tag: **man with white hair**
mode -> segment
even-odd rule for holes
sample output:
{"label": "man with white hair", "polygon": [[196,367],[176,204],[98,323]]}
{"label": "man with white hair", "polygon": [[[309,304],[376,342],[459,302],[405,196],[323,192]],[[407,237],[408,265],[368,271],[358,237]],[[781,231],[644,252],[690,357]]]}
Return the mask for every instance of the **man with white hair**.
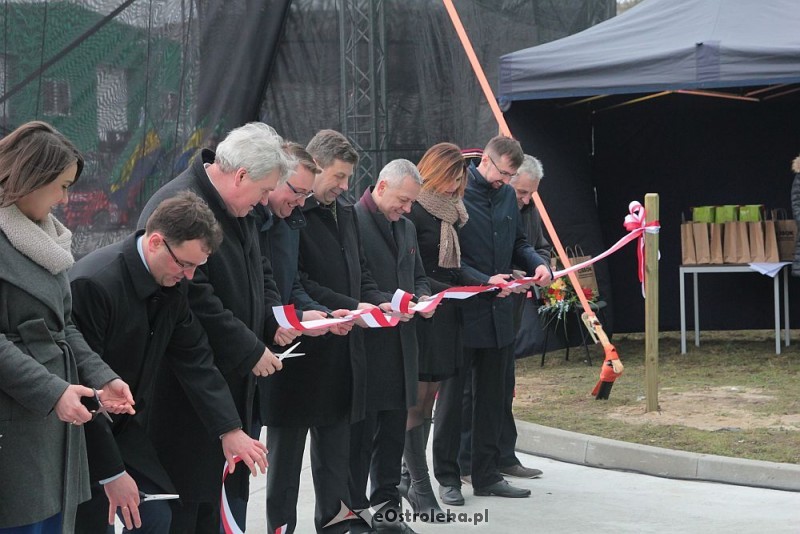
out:
{"label": "man with white hair", "polygon": [[[188,169],[158,190],[148,202],[138,221],[141,228],[160,201],[186,190],[194,192],[209,205],[225,236],[219,249],[205,264],[198,266],[188,292],[190,307],[207,332],[216,365],[223,374],[244,425],[251,424],[256,377],[269,375],[282,368],[282,363],[267,347],[268,343],[291,341],[299,332],[279,328],[270,307],[281,304],[268,261],[263,264],[254,219],[248,216],[254,205],[267,203],[269,193],[288,178],[296,163],[282,148],[283,139],[270,127],[262,123],[250,123],[233,130],[218,144],[216,154],[206,148],[196,156]],[[154,404],[149,422],[153,440],[181,498],[182,507],[173,516],[171,533],[219,533],[219,507],[223,461],[219,437],[209,435],[172,370],[165,365],[156,378]],[[248,483],[246,470],[239,470],[226,481],[226,492],[240,527],[244,528]],[[175,256],[175,263],[186,264]]]}
{"label": "man with white hair", "polygon": [[[371,524],[353,524],[350,532],[414,532],[411,528],[399,519],[401,504],[398,490],[408,408],[416,404],[418,373],[418,346],[415,322],[411,321],[413,315],[403,315],[398,327],[364,331],[366,354],[366,414],[364,420],[351,425],[350,462],[351,506],[356,509],[380,507]],[[421,190],[422,179],[416,166],[405,158],[390,161],[382,170],[375,185],[367,189],[355,207],[367,265],[380,290],[391,292],[398,288],[420,297],[430,295],[431,291],[419,253],[415,226],[406,216]],[[371,481],[371,491],[367,493],[367,478]]]}

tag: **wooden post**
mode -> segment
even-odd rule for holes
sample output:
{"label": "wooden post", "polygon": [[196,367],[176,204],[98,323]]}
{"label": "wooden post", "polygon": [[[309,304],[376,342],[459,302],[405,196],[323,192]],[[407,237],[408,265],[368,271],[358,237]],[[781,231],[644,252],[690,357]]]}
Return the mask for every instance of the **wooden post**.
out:
{"label": "wooden post", "polygon": [[[659,303],[659,273],[658,264],[659,234],[645,232],[645,375],[646,397],[646,411],[650,412],[659,410],[658,395],[658,351],[659,319],[658,315]],[[659,195],[650,193],[645,195],[646,223],[659,220]]]}

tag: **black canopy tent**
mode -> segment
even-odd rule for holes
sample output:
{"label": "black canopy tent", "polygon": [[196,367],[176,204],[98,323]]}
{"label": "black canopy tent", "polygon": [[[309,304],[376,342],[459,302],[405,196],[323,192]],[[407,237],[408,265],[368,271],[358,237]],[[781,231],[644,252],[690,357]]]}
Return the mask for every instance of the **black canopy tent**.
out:
{"label": "black canopy tent", "polygon": [[[528,152],[541,158],[547,171],[539,190],[564,244],[580,244],[585,252],[596,255],[623,235],[622,221],[630,200],[641,200],[647,191],[661,194],[661,328],[672,331],[679,327],[678,266],[680,262],[679,224],[681,213],[698,204],[764,204],[770,207],[789,207],[790,161],[800,150],[800,34],[800,10],[795,0],[648,0],[621,15],[572,36],[501,57],[499,100],[509,107],[506,115],[512,131]],[[704,328],[730,329],[771,327],[772,302],[769,282],[746,274],[705,278],[701,287]],[[609,329],[623,332],[644,330],[643,306],[635,268],[635,250],[630,247],[597,266],[600,293],[610,303]],[[796,287],[792,287],[792,298],[800,298]]]}

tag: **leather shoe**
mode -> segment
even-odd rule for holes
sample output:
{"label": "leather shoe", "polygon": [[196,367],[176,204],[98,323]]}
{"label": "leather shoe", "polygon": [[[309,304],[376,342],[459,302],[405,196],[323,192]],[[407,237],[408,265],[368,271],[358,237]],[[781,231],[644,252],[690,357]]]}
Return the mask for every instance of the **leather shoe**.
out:
{"label": "leather shoe", "polygon": [[417,534],[412,528],[402,521],[392,522],[394,523],[379,524],[374,526],[374,532],[377,534],[387,533],[406,534]]}
{"label": "leather shoe", "polygon": [[543,473],[541,470],[525,467],[519,464],[508,466],[509,467],[500,468],[499,470],[501,474],[518,478],[532,479],[541,477]]}
{"label": "leather shoe", "polygon": [[475,496],[494,496],[510,498],[523,498],[531,496],[531,491],[527,489],[519,488],[512,486],[505,480],[502,480],[488,486],[481,488],[474,488],[473,492]]}
{"label": "leather shoe", "polygon": [[447,486],[441,485],[439,488],[439,495],[442,502],[447,505],[454,506],[461,506],[465,504],[464,498],[461,491],[461,488],[457,486]]}

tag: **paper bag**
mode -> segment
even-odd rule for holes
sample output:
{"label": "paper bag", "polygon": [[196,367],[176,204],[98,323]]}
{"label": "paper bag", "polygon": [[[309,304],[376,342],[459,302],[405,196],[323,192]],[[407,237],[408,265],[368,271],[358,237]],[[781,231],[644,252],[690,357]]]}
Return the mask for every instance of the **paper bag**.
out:
{"label": "paper bag", "polygon": [[[595,274],[594,265],[590,265],[575,272],[575,273],[582,288],[591,289],[594,296],[598,295],[599,291],[597,281]],[[566,251],[570,262],[573,265],[587,261],[593,256],[584,254],[582,248],[577,244],[574,248],[566,247]]]}
{"label": "paper bag", "polygon": [[766,220],[763,222],[764,234],[764,240],[765,262],[776,263],[780,261],[775,227],[775,221],[771,220]]}
{"label": "paper bag", "polygon": [[693,228],[692,229],[694,223],[690,221],[685,223],[685,221],[680,224],[681,237],[682,265],[693,265],[697,264]]}
{"label": "paper bag", "polygon": [[779,254],[779,261],[793,261],[797,235],[797,225],[795,219],[788,219],[785,210],[781,209],[777,209],[772,211],[776,232],[776,236]]}
{"label": "paper bag", "polygon": [[709,238],[710,242],[709,246],[710,260],[710,264],[720,264],[724,263],[723,248],[723,224],[709,224]]}
{"label": "paper bag", "polygon": [[764,232],[763,227],[761,222],[742,222],[747,226],[750,252],[750,262],[761,263],[766,261]]}
{"label": "paper bag", "polygon": [[694,222],[692,224],[692,228],[695,246],[696,260],[696,264],[708,264],[711,262],[710,253],[710,248],[709,223],[700,223]]}
{"label": "paper bag", "polygon": [[724,223],[723,238],[723,255],[724,263],[739,264],[750,263],[751,259],[747,223],[735,221]]}

